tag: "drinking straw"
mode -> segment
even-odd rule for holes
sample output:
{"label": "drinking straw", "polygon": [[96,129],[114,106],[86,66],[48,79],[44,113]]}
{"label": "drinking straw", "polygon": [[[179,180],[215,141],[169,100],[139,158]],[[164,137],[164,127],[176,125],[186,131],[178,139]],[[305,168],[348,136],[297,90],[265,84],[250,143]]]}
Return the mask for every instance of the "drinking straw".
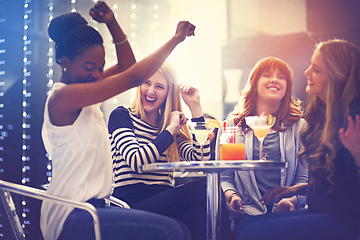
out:
{"label": "drinking straw", "polygon": [[233,128],[232,132],[232,136],[231,143],[235,143],[235,138],[236,128]]}
{"label": "drinking straw", "polygon": [[237,123],[237,127],[240,127],[242,123],[242,121],[239,121],[238,125]]}

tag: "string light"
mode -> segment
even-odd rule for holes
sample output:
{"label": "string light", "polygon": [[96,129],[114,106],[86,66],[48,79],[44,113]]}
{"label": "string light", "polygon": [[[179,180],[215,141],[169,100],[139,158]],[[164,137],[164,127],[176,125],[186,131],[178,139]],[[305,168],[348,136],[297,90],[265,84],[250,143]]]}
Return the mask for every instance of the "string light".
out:
{"label": "string light", "polygon": [[[31,23],[32,9],[30,8],[31,0],[25,0],[24,5],[24,24],[23,47],[23,100],[22,107],[23,111],[22,116],[22,184],[26,185],[26,184],[30,182],[30,178],[27,176],[27,172],[31,170],[29,163],[30,159],[30,156],[28,156],[28,150],[30,150],[30,146],[28,143],[31,138],[30,132],[31,128],[30,120],[32,116],[28,112],[30,105],[31,92],[27,89],[31,84],[29,80],[31,73],[28,68],[31,66],[32,50],[32,42],[30,38],[29,40],[28,33],[29,27]],[[22,226],[24,229],[30,224],[30,220],[27,219],[27,212],[29,212],[28,204],[27,200],[24,196],[22,202],[23,206],[22,211]]]}
{"label": "string light", "polygon": [[[47,54],[48,58],[47,63],[48,71],[47,76],[48,80],[47,85],[48,88],[47,95],[49,95],[50,91],[53,86],[54,83],[53,78],[54,74],[55,54],[55,43],[49,38],[48,52]],[[51,183],[52,177],[52,162],[50,157],[48,153],[46,153],[46,156],[48,160],[46,164],[46,171],[47,181]],[[54,11],[53,13],[54,8],[54,4],[53,0],[49,0],[48,7],[48,24],[52,20],[54,16]]]}
{"label": "string light", "polygon": [[[5,150],[3,145],[2,144],[7,136],[8,136],[8,132],[6,131],[5,127],[2,123],[4,122],[0,120],[0,152],[4,151]],[[6,69],[2,66],[5,66],[6,62],[4,58],[3,59],[3,55],[6,51],[6,49],[2,47],[6,40],[5,38],[0,38],[0,54],[1,58],[0,61],[0,65],[1,69]],[[5,82],[3,77],[5,76],[6,72],[5,70],[1,70],[0,73],[0,100],[5,95],[5,91],[4,90],[5,86]],[[4,102],[0,102],[0,118],[1,120],[5,117],[3,111],[5,104]],[[1,154],[0,159],[0,173],[4,173],[4,168],[2,168],[3,164],[2,163],[4,160]],[[2,17],[0,17],[0,24],[2,24],[3,25],[6,20],[6,18]],[[9,129],[9,124],[8,127]]]}
{"label": "string light", "polygon": [[137,20],[138,7],[135,0],[131,0],[130,3],[130,24],[131,28],[130,31],[131,42],[133,49],[133,51],[135,51],[137,44],[137,40],[136,42],[137,36],[137,24],[138,18]]}
{"label": "string light", "polygon": [[75,0],[71,0],[71,12],[76,12],[76,9],[75,5],[77,1]]}
{"label": "string light", "polygon": [[160,42],[159,38],[160,36],[159,25],[160,27],[159,20],[160,16],[159,9],[160,9],[158,1],[154,1],[152,8],[153,13],[152,16],[152,21],[153,19],[152,26],[154,40],[153,43],[156,49],[159,46]]}

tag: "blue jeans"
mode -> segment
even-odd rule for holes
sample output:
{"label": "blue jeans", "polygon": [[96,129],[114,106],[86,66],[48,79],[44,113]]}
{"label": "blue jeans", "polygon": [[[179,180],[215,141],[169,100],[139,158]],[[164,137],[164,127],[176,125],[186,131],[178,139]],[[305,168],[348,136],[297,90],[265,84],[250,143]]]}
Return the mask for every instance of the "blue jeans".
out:
{"label": "blue jeans", "polygon": [[[185,224],[190,231],[193,240],[206,240],[207,228],[206,221],[207,223],[206,179],[202,177],[202,179],[188,183],[187,184],[166,190],[137,202],[129,204],[132,208],[163,215],[179,221]],[[223,193],[221,193],[221,204],[220,209],[221,213],[220,230],[220,239],[229,240],[235,239],[231,230],[231,222],[229,218],[227,208],[225,202],[225,198]]]}
{"label": "blue jeans", "polygon": [[241,220],[236,226],[236,239],[239,240],[317,240],[338,240],[340,239],[353,240],[357,239],[356,235],[335,216],[327,213],[312,213],[308,210],[298,210],[296,211],[274,213],[254,216],[248,216]]}
{"label": "blue jeans", "polygon": [[[189,231],[183,224],[167,217],[143,211],[132,209],[127,209],[116,207],[97,207],[100,224],[102,240],[168,240],[190,240],[191,238]],[[84,210],[74,209],[70,214],[63,225],[63,229],[58,239],[59,240],[77,240],[82,239],[90,240],[95,239],[93,220],[90,214]]]}

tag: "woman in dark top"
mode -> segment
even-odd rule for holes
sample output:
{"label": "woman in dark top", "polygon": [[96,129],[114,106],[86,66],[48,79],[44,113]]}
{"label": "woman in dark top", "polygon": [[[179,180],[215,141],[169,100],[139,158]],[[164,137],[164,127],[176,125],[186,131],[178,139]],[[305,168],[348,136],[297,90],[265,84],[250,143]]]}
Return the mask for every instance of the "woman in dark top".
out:
{"label": "woman in dark top", "polygon": [[309,183],[288,187],[280,187],[267,193],[260,201],[266,203],[272,200],[299,194],[307,194],[308,210],[282,213],[276,213],[272,215],[255,217],[243,222],[237,229],[237,239],[268,239],[307,239],[322,240],[341,239],[354,240],[359,238],[360,220],[360,206],[359,202],[360,196],[360,49],[354,45],[344,40],[332,40],[318,44],[311,59],[311,64],[305,72],[308,82],[306,90],[311,96],[305,115],[308,124],[300,137],[305,149],[299,153],[300,160],[309,162]]}

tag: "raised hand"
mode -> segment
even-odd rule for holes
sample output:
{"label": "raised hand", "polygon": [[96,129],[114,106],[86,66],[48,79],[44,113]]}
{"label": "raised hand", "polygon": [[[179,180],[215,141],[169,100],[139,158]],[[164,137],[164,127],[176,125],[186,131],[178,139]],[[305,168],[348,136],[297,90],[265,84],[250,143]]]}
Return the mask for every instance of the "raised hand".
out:
{"label": "raised hand", "polygon": [[195,36],[195,26],[189,22],[187,21],[180,21],[177,26],[176,33],[175,32],[175,37],[178,37],[181,43],[186,37],[191,36]]}
{"label": "raised hand", "polygon": [[180,85],[180,93],[182,98],[191,111],[192,117],[193,118],[201,117],[203,115],[201,106],[200,101],[200,97],[198,89],[189,85],[181,84]]}
{"label": "raised hand", "polygon": [[180,93],[182,98],[186,104],[190,107],[193,105],[198,104],[200,104],[200,97],[198,89],[192,86],[183,84],[180,84]]}
{"label": "raised hand", "polygon": [[115,18],[114,14],[110,7],[104,2],[103,1],[99,1],[91,8],[89,13],[92,18],[96,21],[100,23],[106,23],[106,24],[114,20]]}

